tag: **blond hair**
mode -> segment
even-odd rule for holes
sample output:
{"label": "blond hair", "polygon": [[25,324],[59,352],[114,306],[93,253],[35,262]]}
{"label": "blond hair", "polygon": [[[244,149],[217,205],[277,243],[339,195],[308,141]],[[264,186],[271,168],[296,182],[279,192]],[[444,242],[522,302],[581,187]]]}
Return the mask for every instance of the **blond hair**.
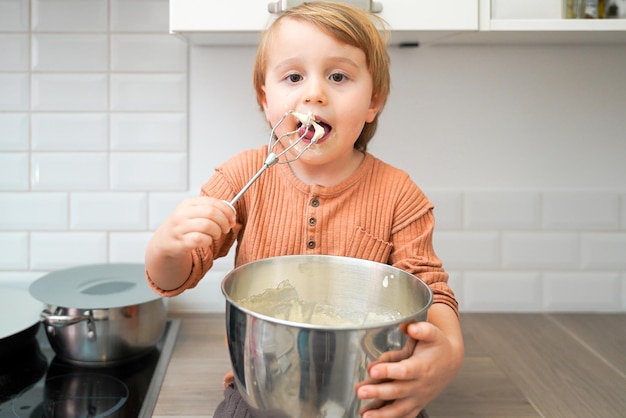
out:
{"label": "blond hair", "polygon": [[267,62],[267,51],[277,27],[282,20],[288,18],[311,23],[333,38],[340,42],[356,47],[364,52],[367,66],[373,82],[372,100],[377,102],[380,106],[380,110],[372,122],[366,123],[353,147],[362,151],[366,151],[367,145],[375,133],[379,116],[387,99],[390,88],[389,58],[386,46],[388,37],[387,26],[384,20],[374,14],[346,4],[331,2],[313,2],[302,4],[283,12],[261,36],[254,65],[253,80],[257,101],[261,107],[265,98],[263,88],[265,81]]}

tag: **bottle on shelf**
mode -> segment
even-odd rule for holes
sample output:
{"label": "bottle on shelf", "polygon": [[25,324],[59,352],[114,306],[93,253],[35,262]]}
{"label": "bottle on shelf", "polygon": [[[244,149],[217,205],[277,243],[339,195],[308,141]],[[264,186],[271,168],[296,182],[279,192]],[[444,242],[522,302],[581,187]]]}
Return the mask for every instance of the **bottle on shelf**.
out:
{"label": "bottle on shelf", "polygon": [[565,9],[564,17],[567,19],[573,19],[577,18],[577,4],[578,0],[564,0],[564,11]]}
{"label": "bottle on shelf", "polygon": [[608,19],[626,18],[626,0],[606,0],[604,17]]}
{"label": "bottle on shelf", "polygon": [[[604,17],[605,4],[605,0],[564,0],[564,17],[567,19],[596,19]],[[607,0],[611,2],[616,0]]]}
{"label": "bottle on shelf", "polygon": [[599,15],[598,11],[599,7],[599,0],[585,0],[581,2],[583,11],[582,9],[581,17],[588,19],[597,19]]}

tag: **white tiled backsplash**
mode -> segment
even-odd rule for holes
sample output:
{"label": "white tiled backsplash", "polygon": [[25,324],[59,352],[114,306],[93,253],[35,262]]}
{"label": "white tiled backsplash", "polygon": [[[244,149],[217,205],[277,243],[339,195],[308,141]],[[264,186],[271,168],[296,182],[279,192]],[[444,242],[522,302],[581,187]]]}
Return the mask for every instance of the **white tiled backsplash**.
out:
{"label": "white tiled backsplash", "polygon": [[[626,102],[626,50],[625,46],[450,46],[392,50],[393,91],[370,150],[377,156],[408,171],[436,205],[437,227],[434,240],[464,311],[622,311],[626,309],[626,145],[622,120]],[[255,104],[251,81],[253,47],[188,47],[184,41],[167,33],[168,0],[0,0],[0,283],[24,287],[46,272],[79,264],[113,262],[141,262],[149,236],[182,198],[196,195],[214,166],[240,150],[266,142],[267,127]],[[171,301],[170,310],[222,311],[225,305],[218,285],[233,261],[220,259],[198,287]]]}

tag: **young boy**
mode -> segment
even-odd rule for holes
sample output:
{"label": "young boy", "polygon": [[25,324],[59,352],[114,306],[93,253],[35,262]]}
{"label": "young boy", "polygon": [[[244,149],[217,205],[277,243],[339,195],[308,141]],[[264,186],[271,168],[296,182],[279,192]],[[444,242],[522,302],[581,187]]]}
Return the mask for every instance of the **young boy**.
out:
{"label": "young boy", "polygon": [[[243,152],[223,164],[202,188],[201,196],[183,201],[157,230],[149,243],[146,253],[146,270],[149,283],[160,295],[173,296],[195,286],[211,267],[214,259],[226,255],[233,244],[237,242],[235,265],[275,256],[298,254],[329,254],[366,259],[393,265],[416,275],[433,289],[434,300],[426,322],[411,324],[406,332],[419,342],[411,357],[399,362],[382,362],[371,366],[368,373],[378,384],[365,382],[356,389],[360,399],[376,399],[375,408],[361,411],[366,418],[415,417],[452,381],[463,363],[463,344],[458,317],[458,305],[447,283],[448,277],[432,247],[433,205],[405,173],[377,159],[366,151],[389,92],[389,62],[385,41],[380,32],[382,21],[358,8],[331,2],[313,2],[290,9],[281,15],[264,34],[259,45],[254,71],[254,82],[258,102],[271,126],[275,126],[287,110],[311,115],[325,131],[317,143],[290,164],[278,164],[265,171],[231,208],[227,203],[262,166],[268,152],[267,146]],[[235,389],[227,387],[225,402],[221,404],[215,416],[248,416]],[[277,129],[276,135],[300,128],[297,119],[289,116]],[[286,155],[292,160],[306,144],[306,139]]]}

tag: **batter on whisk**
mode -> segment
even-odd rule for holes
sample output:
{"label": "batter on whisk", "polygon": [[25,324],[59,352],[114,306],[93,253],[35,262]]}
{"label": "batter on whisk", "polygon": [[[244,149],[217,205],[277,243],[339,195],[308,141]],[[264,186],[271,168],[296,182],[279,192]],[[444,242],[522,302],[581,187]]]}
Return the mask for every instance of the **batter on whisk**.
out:
{"label": "batter on whisk", "polygon": [[[236,244],[235,266],[270,257],[300,254],[327,254],[371,260],[392,265],[419,276],[434,292],[434,301],[426,321],[408,325],[407,334],[418,342],[411,357],[398,362],[382,361],[368,365],[369,378],[355,388],[360,399],[375,400],[359,412],[366,418],[426,416],[424,409],[453,379],[461,368],[464,347],[458,317],[458,305],[441,262],[433,249],[432,238],[434,227],[433,205],[408,174],[378,159],[366,150],[373,137],[390,89],[389,61],[384,36],[384,23],[374,15],[357,8],[337,2],[311,2],[289,9],[278,17],[261,38],[254,67],[254,84],[257,100],[272,130],[276,144],[243,151],[222,164],[202,187],[200,196],[182,201],[153,235],[146,250],[146,273],[149,284],[160,295],[173,296],[194,287],[213,265],[214,260],[227,254],[232,246]],[[228,375],[225,381],[225,398],[214,413],[215,418],[250,416]],[[273,152],[285,164],[267,164]],[[272,167],[256,175],[266,164]]]}

